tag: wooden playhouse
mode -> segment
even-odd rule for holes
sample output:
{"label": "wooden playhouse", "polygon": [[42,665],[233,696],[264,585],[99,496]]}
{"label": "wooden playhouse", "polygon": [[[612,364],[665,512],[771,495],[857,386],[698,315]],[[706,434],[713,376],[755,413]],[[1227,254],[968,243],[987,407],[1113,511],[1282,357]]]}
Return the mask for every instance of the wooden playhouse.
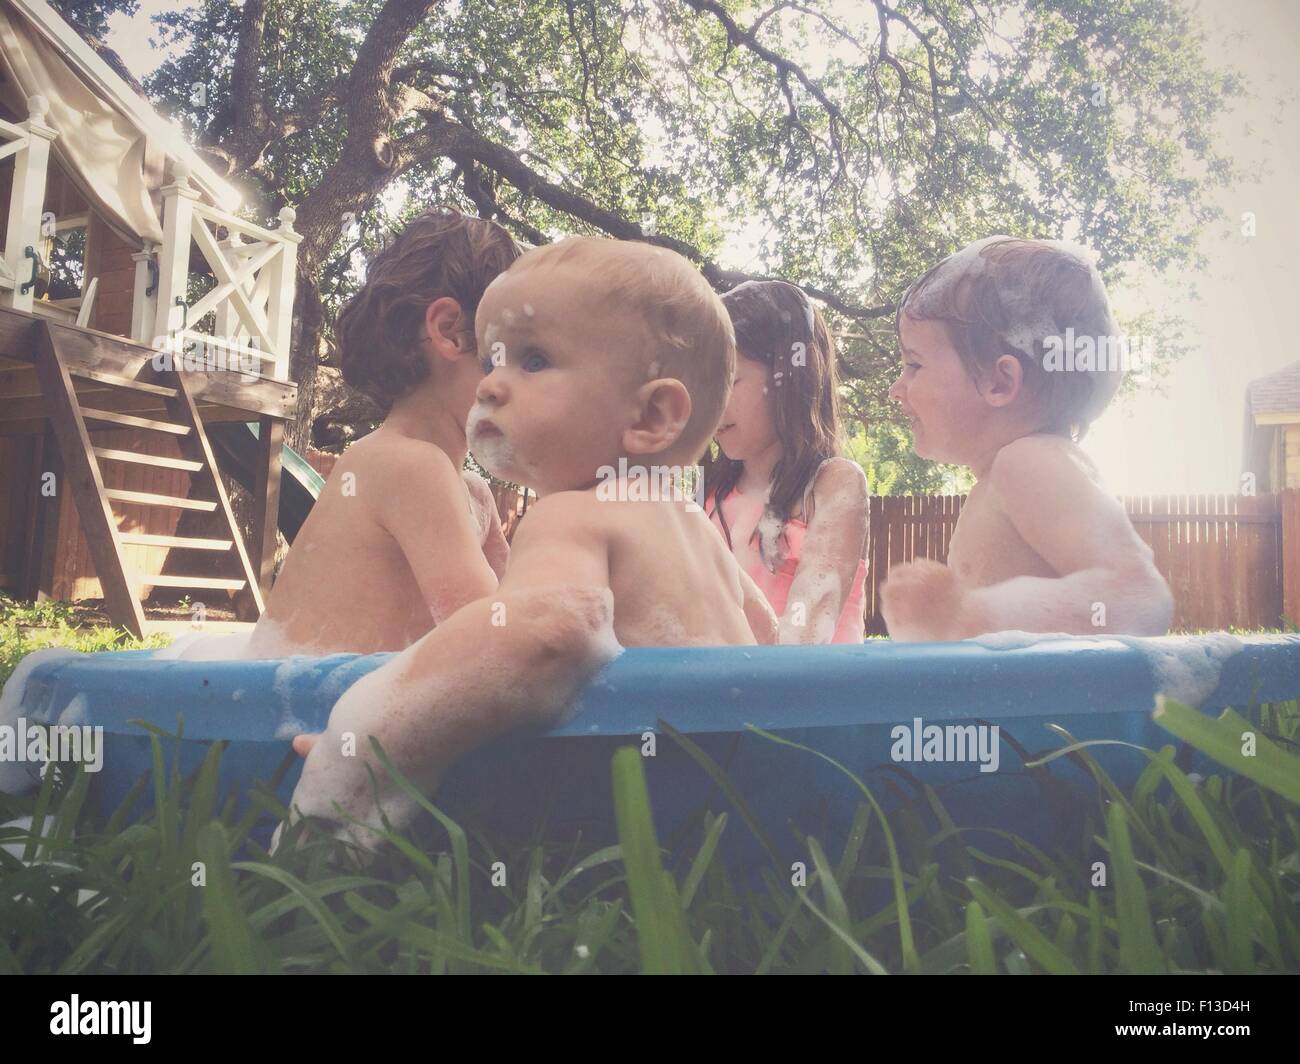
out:
{"label": "wooden playhouse", "polygon": [[[239,217],[240,195],[189,147],[178,128],[163,117],[48,5],[38,0],[0,0],[0,446],[0,588],[27,599],[102,597],[113,620],[138,635],[191,623],[156,619],[155,602],[183,593],[249,623],[259,616],[270,581],[275,550],[283,424],[295,411],[296,389],[288,375],[297,242],[292,208],[280,210],[278,228],[265,228]],[[211,439],[221,425],[256,435],[253,532],[246,543],[235,524]]]}

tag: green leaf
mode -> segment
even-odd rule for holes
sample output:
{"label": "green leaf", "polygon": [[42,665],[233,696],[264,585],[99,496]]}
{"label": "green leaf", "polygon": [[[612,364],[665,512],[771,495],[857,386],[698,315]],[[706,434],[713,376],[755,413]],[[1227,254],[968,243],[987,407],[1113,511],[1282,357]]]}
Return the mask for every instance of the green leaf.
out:
{"label": "green leaf", "polygon": [[1078,974],[1073,962],[1056,947],[1036,928],[1021,916],[1016,910],[975,878],[968,878],[965,883],[977,901],[994,916],[1005,931],[1027,956],[1035,961],[1049,974]]}
{"label": "green leaf", "polygon": [[309,886],[284,869],[271,864],[260,862],[241,862],[234,864],[234,868],[274,881],[287,889],[300,900],[302,907],[316,920],[339,955],[354,970],[359,970],[361,966],[349,943],[349,936],[337,919],[323,902],[319,887]]}
{"label": "green leaf", "polygon": [[972,973],[983,975],[993,975],[997,972],[992,941],[984,911],[977,901],[971,901],[966,908],[966,938],[969,960]]}
{"label": "green leaf", "polygon": [[450,839],[457,886],[455,897],[456,926],[461,937],[468,941],[471,934],[471,916],[470,865],[466,835],[459,825],[431,803],[421,790],[394,766],[376,737],[371,736],[371,746],[393,780],[419,805],[432,814],[447,832]]}
{"label": "green leaf", "polygon": [[640,753],[635,747],[624,747],[613,754],[612,765],[615,814],[644,974],[685,974],[700,971],[703,966],[695,945],[686,932],[685,920],[671,878],[662,868]]}
{"label": "green leaf", "polygon": [[722,833],[727,823],[727,817],[725,813],[712,818],[708,825],[704,838],[683,884],[681,897],[683,907],[689,909],[696,892],[714,856]]}
{"label": "green leaf", "polygon": [[189,809],[181,841],[181,852],[187,854],[192,852],[198,830],[212,818],[216,800],[220,762],[226,743],[216,742],[210,745],[198,771],[191,796]]}
{"label": "green leaf", "polygon": [[1146,892],[1135,862],[1124,812],[1120,806],[1112,803],[1107,814],[1107,836],[1110,846],[1119,933],[1121,967],[1131,974],[1165,973],[1167,967],[1157,944]]}
{"label": "green leaf", "polygon": [[699,746],[664,720],[659,720],[656,726],[672,738],[701,768],[713,781],[735,808],[751,831],[766,851],[774,866],[779,867],[781,863],[776,848],[762,827],[761,822],[721,767]]}
{"label": "green leaf", "polygon": [[1227,880],[1225,902],[1226,922],[1227,972],[1250,975],[1254,970],[1253,926],[1256,901],[1251,885],[1251,856],[1249,851],[1243,848],[1235,854],[1232,869]]}
{"label": "green leaf", "polygon": [[852,925],[843,895],[820,845],[815,838],[808,836],[807,843],[822,890],[829,923],[842,932],[832,944],[832,954],[829,969],[832,974],[849,974],[853,969],[848,951],[844,949],[844,939],[852,940]]}
{"label": "green leaf", "polygon": [[[1270,741],[1262,731],[1229,708],[1216,719],[1174,700],[1158,696],[1153,718],[1160,726],[1227,767],[1294,803],[1300,804],[1300,757],[1287,753]],[[1247,731],[1254,735],[1255,756],[1242,754],[1243,736]]]}
{"label": "green leaf", "polygon": [[197,851],[205,866],[206,886],[192,888],[202,891],[203,907],[215,970],[223,974],[256,974],[278,969],[263,947],[240,907],[224,827],[218,822],[211,822],[199,831],[197,838]]}
{"label": "green leaf", "polygon": [[820,920],[824,923],[836,938],[855,954],[869,973],[877,975],[886,975],[888,970],[855,939],[851,933],[840,926],[818,908],[807,895],[806,891],[800,891],[797,896],[800,903],[807,907]]}
{"label": "green leaf", "polygon": [[881,808],[871,792],[859,778],[836,760],[816,750],[772,734],[749,724],[749,729],[773,742],[809,753],[831,764],[852,780],[871,805],[881,822],[890,861],[890,870],[898,912],[899,935],[905,970],[912,974],[921,974],[920,960],[915,948],[907,897],[903,882],[903,874],[893,833]]}

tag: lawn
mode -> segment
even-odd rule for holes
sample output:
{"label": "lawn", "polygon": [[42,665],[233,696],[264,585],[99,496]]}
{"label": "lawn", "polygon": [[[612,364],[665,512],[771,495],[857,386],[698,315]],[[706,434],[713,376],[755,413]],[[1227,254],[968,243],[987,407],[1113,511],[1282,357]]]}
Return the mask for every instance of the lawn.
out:
{"label": "lawn", "polygon": [[[250,836],[252,816],[285,812],[268,788],[252,794],[252,813],[239,818],[213,804],[220,745],[192,779],[147,778],[155,804],[147,819],[127,825],[121,810],[100,815],[86,802],[89,778],[80,772],[49,772],[39,793],[1,800],[0,853],[0,971],[17,973],[358,972],[976,972],[1296,972],[1300,961],[1300,708],[1290,703],[1250,708],[1220,721],[1168,706],[1170,740],[1127,794],[1116,788],[1082,747],[1066,753],[1091,769],[1099,782],[1079,835],[1042,850],[1010,835],[998,850],[952,827],[940,793],[925,786],[883,818],[865,786],[849,840],[832,852],[817,839],[800,840],[811,859],[804,879],[773,864],[760,887],[732,882],[717,855],[723,833],[746,832],[745,811],[722,797],[691,842],[667,863],[654,834],[640,756],[630,747],[612,759],[619,845],[595,850],[578,840],[540,836],[519,844],[497,838],[422,801],[430,814],[368,866],[307,823],[273,858]],[[67,606],[0,603],[3,676],[28,651],[56,643],[87,651],[144,646],[106,628],[76,628]],[[1177,739],[1190,742],[1224,766],[1224,773],[1191,778],[1173,762]],[[1234,739],[1246,727],[1259,733],[1259,756],[1243,759]],[[1107,883],[1095,886],[1100,852]]]}

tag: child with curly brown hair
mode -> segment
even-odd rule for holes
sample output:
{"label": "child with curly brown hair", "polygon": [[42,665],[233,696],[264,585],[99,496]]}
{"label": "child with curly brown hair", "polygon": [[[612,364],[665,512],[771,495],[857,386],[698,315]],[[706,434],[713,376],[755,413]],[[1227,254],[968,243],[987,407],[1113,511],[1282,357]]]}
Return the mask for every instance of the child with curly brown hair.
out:
{"label": "child with curly brown hair", "polygon": [[382,426],[347,449],[337,463],[283,565],[265,613],[252,634],[247,653],[253,657],[402,650],[465,604],[494,591],[508,551],[491,495],[481,478],[461,471],[467,455],[466,419],[484,372],[475,343],[475,313],[486,286],[514,261],[520,250],[506,231],[493,222],[439,209],[419,215],[371,262],[365,283],[340,315],[337,332],[345,381],[375,398],[388,411]]}

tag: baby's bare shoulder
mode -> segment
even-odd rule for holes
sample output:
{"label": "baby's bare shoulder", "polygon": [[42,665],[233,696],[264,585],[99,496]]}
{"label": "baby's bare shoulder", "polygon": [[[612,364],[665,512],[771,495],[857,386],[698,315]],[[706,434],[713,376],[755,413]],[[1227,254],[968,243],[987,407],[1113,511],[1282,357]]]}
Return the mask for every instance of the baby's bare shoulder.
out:
{"label": "baby's bare shoulder", "polygon": [[608,517],[608,506],[599,502],[591,493],[582,491],[561,491],[546,496],[530,504],[526,515],[519,525],[516,540],[516,544],[525,544],[553,536],[567,536],[574,537],[603,530]]}

